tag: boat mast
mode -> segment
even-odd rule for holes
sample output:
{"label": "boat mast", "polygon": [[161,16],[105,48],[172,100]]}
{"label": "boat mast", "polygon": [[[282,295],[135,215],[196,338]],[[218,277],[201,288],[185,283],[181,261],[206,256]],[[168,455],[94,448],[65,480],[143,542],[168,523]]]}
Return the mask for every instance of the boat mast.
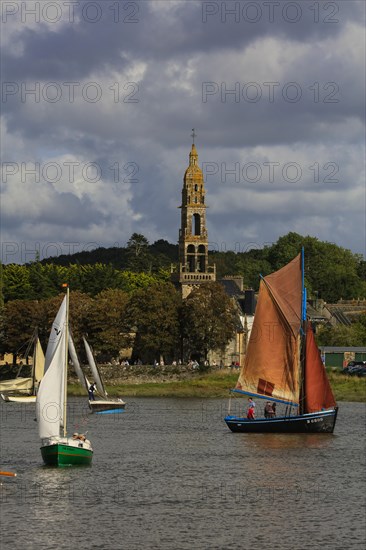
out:
{"label": "boat mast", "polygon": [[66,283],[62,286],[66,287],[66,314],[65,337],[65,353],[64,376],[64,396],[63,419],[63,428],[64,438],[67,434],[67,378],[68,356],[68,335],[69,329],[68,331],[69,319],[69,287]]}
{"label": "boat mast", "polygon": [[38,333],[38,329],[36,328],[34,333],[34,337],[33,356],[32,372],[33,384],[33,388],[32,393],[35,394],[36,376],[36,371],[37,355],[37,351]]}
{"label": "boat mast", "polygon": [[305,365],[305,358],[306,336],[306,314],[307,294],[305,286],[305,276],[304,247],[302,247],[301,252],[301,258],[302,292],[301,315],[300,336],[300,400],[299,404],[300,414],[304,413],[303,412],[304,404],[304,387]]}
{"label": "boat mast", "polygon": [[36,393],[35,392],[35,372],[36,356],[37,334],[37,330],[36,328],[33,334],[33,347],[32,366],[32,394]]}

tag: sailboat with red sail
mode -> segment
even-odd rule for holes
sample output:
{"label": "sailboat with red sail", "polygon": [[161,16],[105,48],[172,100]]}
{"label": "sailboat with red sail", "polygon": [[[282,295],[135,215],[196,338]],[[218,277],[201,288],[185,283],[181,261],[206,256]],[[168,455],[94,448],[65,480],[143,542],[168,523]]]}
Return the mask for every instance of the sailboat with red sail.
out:
{"label": "sailboat with red sail", "polygon": [[[287,433],[333,433],[338,409],[314,336],[311,324],[306,317],[306,289],[304,285],[304,251],[295,258],[280,270],[261,278],[257,306],[245,360],[235,388],[231,390],[232,394],[250,397],[254,400],[265,400],[272,414],[265,414],[232,414],[230,406],[225,422],[233,432],[270,433],[274,432]],[[274,402],[281,411],[274,414]]]}

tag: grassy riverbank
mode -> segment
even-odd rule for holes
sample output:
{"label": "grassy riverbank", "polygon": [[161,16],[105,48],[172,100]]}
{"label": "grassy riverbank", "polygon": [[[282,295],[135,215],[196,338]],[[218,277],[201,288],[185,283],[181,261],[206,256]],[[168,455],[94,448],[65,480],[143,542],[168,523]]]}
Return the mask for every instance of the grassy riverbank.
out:
{"label": "grassy riverbank", "polygon": [[[125,383],[117,385],[107,385],[107,391],[110,396],[134,397],[181,397],[212,398],[224,398],[229,396],[229,389],[234,387],[236,383],[238,375],[237,371],[234,372],[226,370],[220,371],[216,371],[212,373],[202,374],[195,373],[189,379],[167,381],[153,380],[139,383],[135,381],[131,383],[127,379]],[[349,401],[366,402],[366,377],[362,378],[352,377],[335,372],[329,374],[330,381],[337,401]],[[69,386],[69,395],[85,395],[80,385],[74,384]]]}

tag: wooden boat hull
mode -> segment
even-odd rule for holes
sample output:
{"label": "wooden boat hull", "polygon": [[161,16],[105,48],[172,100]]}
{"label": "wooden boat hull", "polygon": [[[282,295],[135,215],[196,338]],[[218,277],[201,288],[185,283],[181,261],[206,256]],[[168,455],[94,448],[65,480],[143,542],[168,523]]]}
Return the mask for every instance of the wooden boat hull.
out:
{"label": "wooden boat hull", "polygon": [[67,442],[61,442],[59,443],[47,444],[41,447],[42,458],[46,465],[53,466],[87,465],[90,465],[92,460],[93,452],[92,448],[88,445],[82,442],[76,444],[70,444]]}
{"label": "wooden boat hull", "polygon": [[253,433],[333,433],[337,416],[338,408],[334,409],[319,412],[287,417],[263,418],[252,420],[243,417],[229,416],[225,417],[225,422],[232,432]]}
{"label": "wooden boat hull", "polygon": [[114,400],[89,400],[89,407],[93,413],[112,411],[116,411],[115,412],[124,410],[126,403],[119,399]]}
{"label": "wooden boat hull", "polygon": [[11,395],[1,394],[1,397],[4,401],[9,402],[28,403],[35,403],[36,401],[36,396],[17,396]]}

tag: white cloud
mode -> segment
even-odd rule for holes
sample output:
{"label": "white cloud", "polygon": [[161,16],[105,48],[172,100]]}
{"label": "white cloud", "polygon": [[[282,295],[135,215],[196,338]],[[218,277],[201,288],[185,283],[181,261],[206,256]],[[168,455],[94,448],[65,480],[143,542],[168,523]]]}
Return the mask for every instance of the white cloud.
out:
{"label": "white cloud", "polygon": [[[235,242],[272,242],[290,230],[310,235],[365,253],[364,94],[364,32],[359,4],[350,2],[336,25],[314,24],[311,11],[304,12],[304,19],[292,25],[280,19],[271,24],[263,20],[256,25],[221,21],[219,16],[202,23],[202,5],[172,1],[141,3],[136,24],[109,24],[104,18],[93,26],[78,16],[71,25],[65,12],[59,23],[22,21],[19,17],[9,18],[3,39],[5,82],[18,84],[2,103],[2,156],[4,163],[17,163],[17,174],[6,172],[1,207],[3,241],[20,243],[79,242],[80,246],[124,244],[134,231],[144,234],[152,242],[160,237],[176,243],[180,221],[179,209],[183,175],[188,163],[191,128],[196,127],[199,160],[218,172],[206,178],[209,238],[214,243],[226,242],[228,248],[235,248]],[[262,95],[257,102],[244,95],[247,82],[257,83]],[[22,162],[29,169],[39,163],[41,173],[40,182],[28,172],[22,182]],[[294,81],[301,89],[301,99],[291,102],[295,87],[287,88],[291,100],[283,96],[283,89]],[[217,90],[203,101],[201,85],[205,82],[217,83]],[[221,96],[221,87],[231,90],[239,82],[239,102],[233,94]],[[300,181],[290,181],[296,169],[289,164],[296,163],[301,169]],[[52,166],[62,167],[60,180],[52,179]],[[239,163],[239,181],[227,173]],[[269,181],[269,163],[276,163],[273,181]],[[269,99],[269,82],[275,83],[273,101]],[[256,183],[252,177],[258,165],[262,176]],[[100,177],[93,181],[93,165],[99,168]],[[39,85],[38,96],[24,93]],[[61,97],[54,103],[52,94],[61,90]],[[101,96],[93,102],[93,93]],[[326,101],[334,96],[338,102]]]}

